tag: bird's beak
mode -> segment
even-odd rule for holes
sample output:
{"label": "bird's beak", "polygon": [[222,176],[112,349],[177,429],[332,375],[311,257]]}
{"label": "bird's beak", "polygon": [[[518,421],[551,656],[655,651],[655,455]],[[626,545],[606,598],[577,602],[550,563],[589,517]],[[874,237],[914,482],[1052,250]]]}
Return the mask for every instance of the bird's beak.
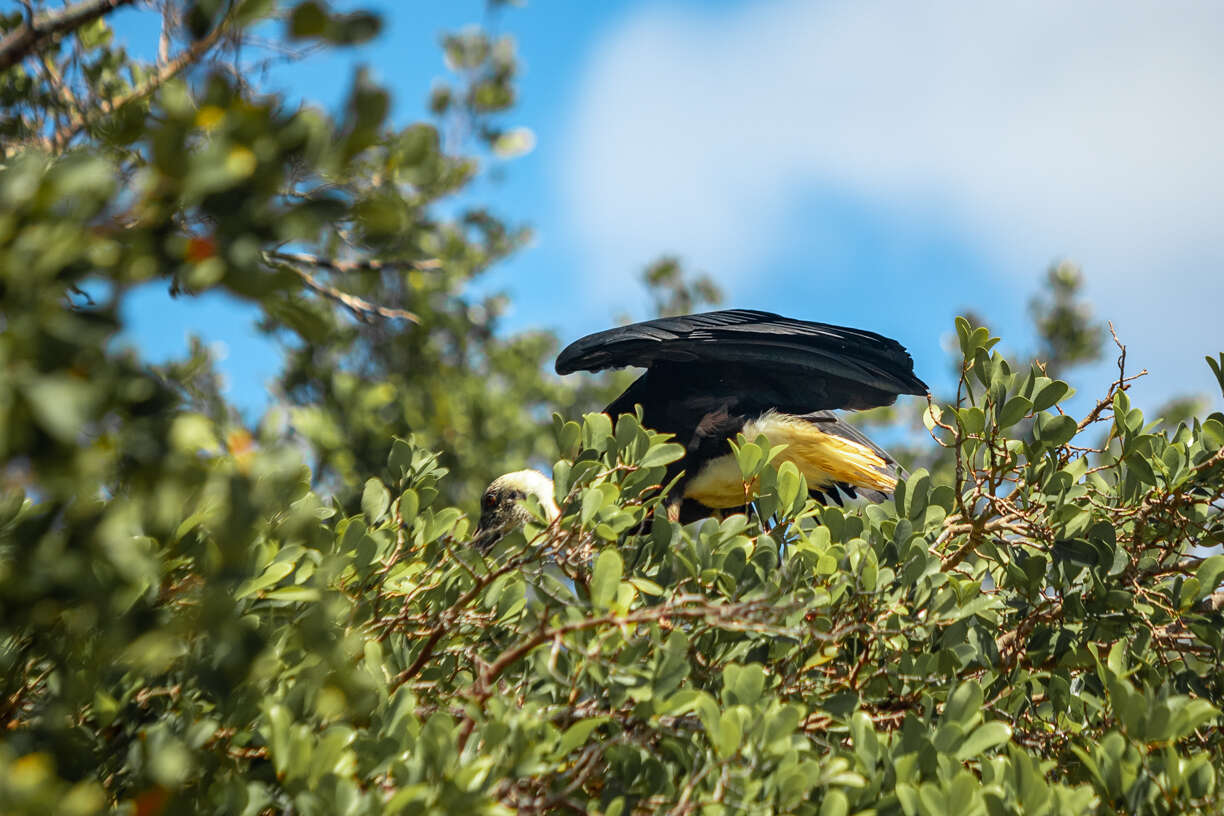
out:
{"label": "bird's beak", "polygon": [[483,552],[490,548],[500,537],[503,531],[502,526],[498,524],[489,513],[483,513],[471,540],[472,544],[479,550]]}
{"label": "bird's beak", "polygon": [[476,549],[483,552],[489,548],[496,540],[496,530],[489,529],[478,527],[474,533],[471,542]]}

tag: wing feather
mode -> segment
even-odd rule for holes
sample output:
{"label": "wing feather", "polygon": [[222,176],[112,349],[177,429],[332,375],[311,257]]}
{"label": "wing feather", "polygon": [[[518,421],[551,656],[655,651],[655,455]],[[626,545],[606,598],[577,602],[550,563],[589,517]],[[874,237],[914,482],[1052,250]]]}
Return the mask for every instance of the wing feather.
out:
{"label": "wing feather", "polygon": [[647,321],[591,334],[570,344],[557,358],[556,369],[559,374],[627,366],[672,368],[709,367],[713,377],[719,372],[734,372],[739,386],[748,390],[758,386],[788,394],[788,402],[805,405],[808,411],[819,408],[866,408],[893,403],[899,394],[926,395],[928,386],[915,376],[911,357],[898,342],[869,331],[782,317],[772,313],[749,310],[729,310]]}

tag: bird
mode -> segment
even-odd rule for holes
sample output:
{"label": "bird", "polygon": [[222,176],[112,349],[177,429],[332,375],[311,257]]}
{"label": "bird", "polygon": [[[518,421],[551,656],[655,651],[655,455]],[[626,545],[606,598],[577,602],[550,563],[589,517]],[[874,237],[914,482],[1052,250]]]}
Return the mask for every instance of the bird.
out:
{"label": "bird", "polygon": [[[635,366],[646,371],[603,410],[614,419],[641,406],[642,425],[668,434],[685,449],[683,457],[669,466],[664,483],[679,477],[664,505],[671,520],[745,506],[745,485],[730,444],[740,434],[751,441],[763,435],[771,446],[785,446],[774,462],[791,461],[805,477],[812,497],[841,504],[846,496],[881,500],[896,489],[897,462],[864,434],[832,412],[838,409],[862,410],[893,404],[900,395],[926,396],[929,387],[915,375],[911,356],[899,342],[870,331],[785,317],[765,311],[733,309],[648,320],[591,334],[571,343],[556,357],[557,374]],[[534,494],[543,506],[556,507],[549,478],[538,471],[519,471],[496,479],[483,496],[481,529],[514,515],[501,505]]]}
{"label": "bird", "polygon": [[561,514],[553,496],[553,481],[542,473],[533,469],[526,469],[505,474],[493,480],[483,493],[481,505],[481,517],[473,537],[478,546],[490,545],[501,533],[510,529],[520,527],[532,520],[532,515],[523,502],[530,495],[536,498],[546,518],[550,521],[554,520]]}

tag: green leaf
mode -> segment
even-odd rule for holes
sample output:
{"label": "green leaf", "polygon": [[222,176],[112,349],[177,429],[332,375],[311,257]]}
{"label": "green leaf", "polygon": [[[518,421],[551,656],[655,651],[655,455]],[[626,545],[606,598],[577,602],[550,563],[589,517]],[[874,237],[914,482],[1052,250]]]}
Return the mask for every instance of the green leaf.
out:
{"label": "green leaf", "polygon": [[83,47],[87,49],[93,49],[106,44],[110,42],[112,35],[111,29],[104,20],[99,18],[78,28],[77,35]]}
{"label": "green leaf", "polygon": [[984,430],[985,422],[985,415],[981,408],[974,407],[968,407],[957,410],[957,415],[963,429],[966,434],[979,434]]}
{"label": "green leaf", "polygon": [[1057,380],[1044,384],[1034,395],[1032,401],[1032,411],[1037,412],[1045,411],[1052,407],[1069,394],[1071,390],[1067,383]]}
{"label": "green leaf", "polygon": [[87,424],[99,396],[94,387],[86,380],[66,375],[49,375],[36,378],[26,383],[23,391],[32,408],[37,421],[48,433],[62,442],[70,444],[76,442],[87,430]]}
{"label": "green leaf", "polygon": [[306,587],[284,587],[266,592],[263,597],[268,600],[287,602],[311,602],[319,600],[321,595],[318,589]]}
{"label": "green leaf", "polygon": [[1202,595],[1206,595],[1215,592],[1221,584],[1221,577],[1224,573],[1224,555],[1217,554],[1209,557],[1200,564],[1196,573],[1199,582]]}
{"label": "green leaf", "polygon": [[1143,455],[1137,453],[1126,457],[1125,461],[1128,467],[1135,476],[1143,483],[1152,486],[1157,486],[1158,482],[1154,471],[1150,463],[1145,459]]}
{"label": "green leaf", "polygon": [[832,789],[827,791],[822,801],[819,816],[846,816],[849,812],[850,805],[847,796],[840,790]]}
{"label": "green leaf", "polygon": [[928,407],[923,410],[922,419],[925,428],[929,431],[933,431],[942,417],[942,409],[937,403],[931,402]]}
{"label": "green leaf", "polygon": [[872,720],[865,712],[857,711],[852,716],[850,722],[850,730],[853,740],[854,750],[862,762],[863,766],[870,772],[874,769],[879,755],[880,744]]}
{"label": "green leaf", "polygon": [[797,500],[802,496],[805,500],[808,492],[802,488],[805,484],[805,480],[794,463],[790,461],[784,461],[778,469],[776,490],[780,506],[778,511],[779,515],[789,515]]}
{"label": "green leaf", "polygon": [[623,562],[618,552],[611,548],[602,550],[596,560],[590,583],[590,593],[592,604],[597,611],[606,611],[610,606],[616,595],[623,573]]}
{"label": "green leaf", "polygon": [[944,722],[967,724],[977,720],[983,700],[983,695],[981,687],[975,680],[970,679],[962,682],[958,685],[946,703],[943,718]]}
{"label": "green leaf", "polygon": [[732,444],[732,449],[737,461],[742,477],[748,481],[757,475],[765,459],[765,453],[755,442],[745,441],[743,445]]}
{"label": "green leaf", "polygon": [[1033,410],[1033,402],[1022,396],[1014,396],[998,411],[997,418],[998,426],[1005,429],[1019,422]]}
{"label": "green leaf", "polygon": [[940,622],[952,623],[997,607],[999,602],[992,594],[982,594],[962,604],[955,606],[939,617]]}
{"label": "green leaf", "polygon": [[728,705],[751,705],[759,701],[764,687],[765,679],[764,670],[760,664],[753,663],[743,666],[729,664],[723,669],[724,697]]}
{"label": "green leaf", "polygon": [[383,483],[378,478],[371,478],[366,481],[363,491],[361,505],[367,524],[373,526],[385,516],[390,506],[391,496],[389,491]]}
{"label": "green leaf", "polygon": [[1176,739],[1186,738],[1195,731],[1210,722],[1220,717],[1220,710],[1205,700],[1199,699],[1187,699],[1183,697],[1177,700],[1170,698],[1169,705],[1176,705],[1171,731],[1171,738]]}
{"label": "green leaf", "polygon": [[673,443],[666,443],[652,446],[642,457],[638,464],[642,467],[655,467],[667,465],[682,458],[685,452],[683,446]]}
{"label": "green leaf", "polygon": [[582,435],[582,428],[577,422],[568,421],[560,424],[557,434],[558,448],[562,456],[572,460],[578,453]]}
{"label": "green leaf", "polygon": [[288,31],[290,36],[294,38],[310,38],[323,36],[327,29],[330,21],[329,17],[324,7],[314,0],[306,0],[295,7],[289,17]]}
{"label": "green leaf", "polygon": [[612,421],[606,414],[598,413],[590,413],[584,415],[582,434],[583,447],[598,452],[604,451],[613,434]]}
{"label": "green leaf", "polygon": [[1070,441],[1075,435],[1077,431],[1077,423],[1071,416],[1044,413],[1038,415],[1036,426],[1036,436],[1044,442],[1053,446],[1060,446]]}
{"label": "green leaf", "polygon": [[504,159],[517,158],[531,152],[535,145],[535,134],[527,127],[516,127],[508,130],[498,135],[492,145],[493,152],[500,158]]}
{"label": "green leaf", "polygon": [[589,525],[596,516],[601,508],[605,505],[606,498],[603,492],[597,488],[590,488],[583,493],[580,520],[584,526]]}
{"label": "green leaf", "polygon": [[972,334],[972,329],[971,325],[967,319],[958,315],[954,321],[960,347],[963,357],[967,359],[972,356],[973,349],[970,343],[970,339]]}
{"label": "green leaf", "polygon": [[963,761],[976,757],[997,746],[1009,742],[1012,732],[1011,727],[1004,723],[997,721],[985,722],[972,732],[956,750],[955,755],[958,760]]}
{"label": "green leaf", "polygon": [[1214,359],[1209,355],[1205,357],[1206,362],[1217,380],[1222,394],[1224,394],[1224,352],[1218,353],[1218,359]]}
{"label": "green leaf", "polygon": [[602,716],[578,721],[568,728],[561,737],[556,752],[557,756],[565,756],[586,742],[592,732],[600,726],[610,721],[610,717]]}
{"label": "green leaf", "polygon": [[417,516],[420,506],[420,501],[419,496],[415,490],[408,489],[401,495],[398,506],[398,510],[401,522],[406,526],[411,526]]}
{"label": "green leaf", "polygon": [[333,44],[350,46],[365,43],[377,36],[380,32],[382,27],[380,17],[370,12],[360,10],[335,16],[327,38]]}
{"label": "green leaf", "polygon": [[664,595],[665,591],[663,587],[651,580],[640,577],[632,577],[627,580],[641,592],[647,595],[660,596]]}
{"label": "green leaf", "polygon": [[1201,428],[1203,436],[1210,442],[1214,449],[1218,449],[1224,446],[1224,424],[1214,418],[1209,417],[1201,423]]}
{"label": "green leaf", "polygon": [[719,719],[717,731],[711,735],[716,750],[719,756],[726,758],[734,755],[738,752],[743,736],[743,731],[737,714],[733,711],[724,711]]}
{"label": "green leaf", "polygon": [[295,570],[292,562],[274,562],[267,567],[261,575],[256,578],[250,579],[242,584],[235,592],[235,599],[243,599],[279,582]]}

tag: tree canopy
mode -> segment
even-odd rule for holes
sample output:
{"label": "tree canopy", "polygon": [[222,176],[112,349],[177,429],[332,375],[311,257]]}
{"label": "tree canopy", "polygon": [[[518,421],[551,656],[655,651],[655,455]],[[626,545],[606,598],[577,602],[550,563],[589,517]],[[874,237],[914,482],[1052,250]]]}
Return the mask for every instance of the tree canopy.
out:
{"label": "tree canopy", "polygon": [[[1103,353],[1103,331],[1079,300],[1077,272],[1057,266],[1035,307],[1036,359],[1004,353],[978,320],[956,321],[955,390],[914,411],[924,441],[898,447],[911,471],[890,503],[826,508],[810,500],[801,475],[758,440],[741,439],[735,453],[746,484],[758,485],[750,512],[679,525],[654,512],[678,447],[633,419],[595,413],[617,386],[609,380],[558,381],[545,370],[558,344],[549,332],[502,332],[503,296],[472,297],[471,282],[523,243],[525,230],[481,208],[441,206],[525,137],[503,121],[514,103],[514,44],[473,28],[441,40],[453,81],[432,91],[432,121],[393,125],[386,91],[360,74],[340,112],[294,103],[254,82],[261,61],[362,44],[379,31],[379,17],[319,2],[78,0],[65,6],[28,2],[0,17],[0,362],[0,811],[19,814],[167,813],[318,814],[573,812],[1003,814],[1220,812],[1224,642],[1224,416],[1181,402],[1171,422],[1133,406],[1123,345],[1114,384],[1073,416],[1068,371]],[[258,306],[264,330],[284,343],[283,405],[252,427],[226,404],[206,350],[155,368],[115,342],[130,293],[153,280],[184,299],[215,289]],[[491,475],[527,464],[551,465],[560,514],[509,534],[487,551],[471,545],[473,502]],[[714,285],[666,257],[642,273],[659,313],[685,312],[721,297]],[[136,59],[118,43],[110,24],[123,6],[163,21],[155,60]],[[1207,358],[1224,390],[1224,354]]]}

